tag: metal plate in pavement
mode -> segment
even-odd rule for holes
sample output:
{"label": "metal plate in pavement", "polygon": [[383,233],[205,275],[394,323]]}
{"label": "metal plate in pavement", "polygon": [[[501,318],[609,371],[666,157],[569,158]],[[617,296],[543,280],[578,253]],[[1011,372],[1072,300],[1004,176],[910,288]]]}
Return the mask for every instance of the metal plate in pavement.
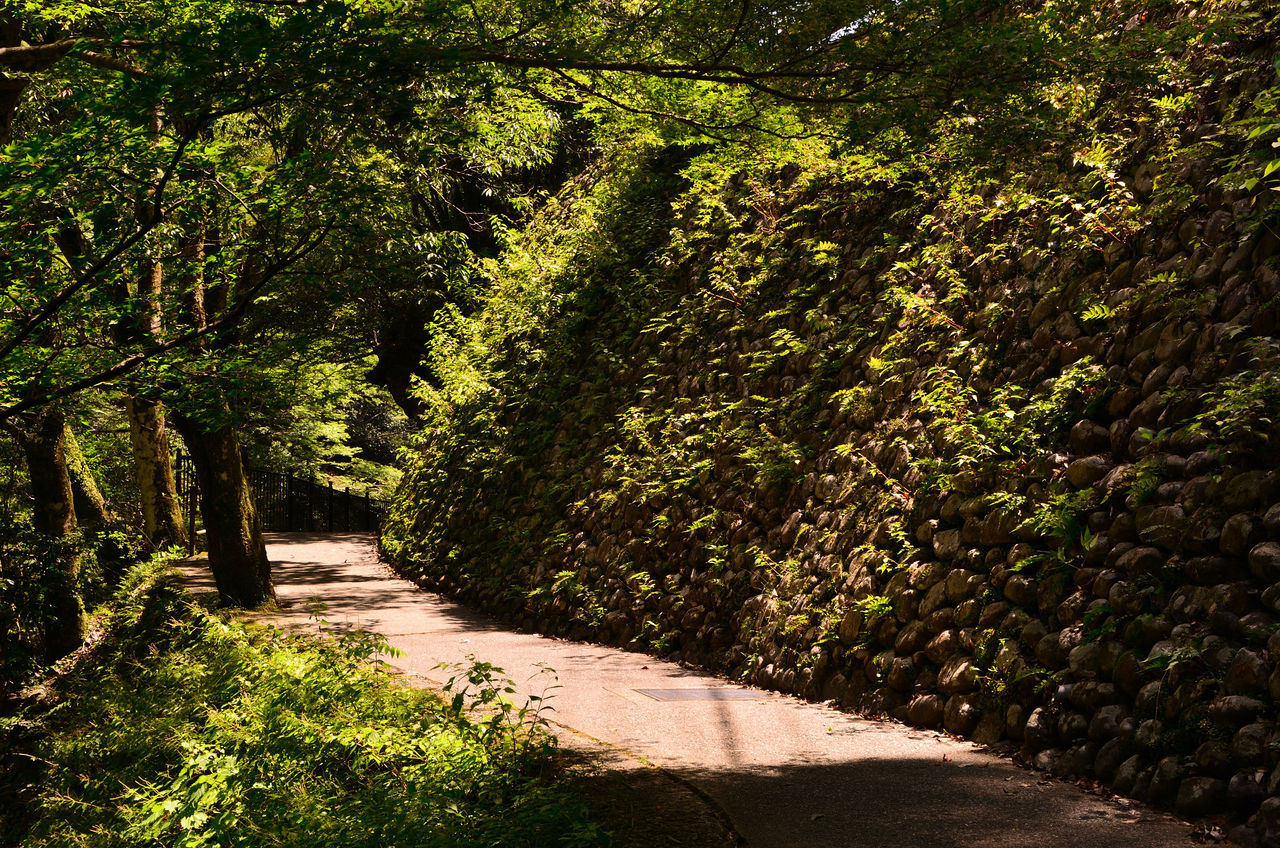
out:
{"label": "metal plate in pavement", "polygon": [[750,689],[715,687],[717,688],[674,688],[638,689],[634,691],[659,701],[695,701],[718,700],[756,700],[768,697],[768,693]]}

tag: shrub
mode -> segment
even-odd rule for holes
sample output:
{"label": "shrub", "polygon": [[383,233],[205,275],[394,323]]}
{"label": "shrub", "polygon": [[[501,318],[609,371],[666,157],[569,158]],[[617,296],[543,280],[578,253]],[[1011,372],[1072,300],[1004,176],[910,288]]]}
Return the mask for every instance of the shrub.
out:
{"label": "shrub", "polygon": [[[9,753],[9,760],[41,764],[24,787],[8,787],[20,800],[6,828],[11,837],[26,829],[26,846],[295,846],[539,846],[604,844],[608,839],[563,784],[555,768],[554,739],[544,731],[539,710],[492,710],[507,689],[485,665],[476,694],[459,693],[449,700],[398,684],[378,658],[390,649],[381,640],[361,633],[330,640],[249,626],[205,610],[183,593],[174,576],[151,570],[129,576],[108,618],[105,646],[57,685],[70,696],[57,707],[5,720],[8,738],[40,738]],[[490,707],[478,721],[469,714],[477,703]]]}

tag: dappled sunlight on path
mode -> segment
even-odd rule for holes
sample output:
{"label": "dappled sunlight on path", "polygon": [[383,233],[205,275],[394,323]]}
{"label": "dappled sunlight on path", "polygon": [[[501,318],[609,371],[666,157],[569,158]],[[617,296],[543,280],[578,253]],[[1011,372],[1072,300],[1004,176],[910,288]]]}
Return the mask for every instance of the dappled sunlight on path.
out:
{"label": "dappled sunlight on path", "polygon": [[[547,690],[565,744],[574,747],[576,733],[657,765],[715,802],[750,846],[789,848],[1019,848],[1032,845],[1059,848],[1163,848],[1191,844],[1191,827],[1137,804],[1106,800],[1017,767],[974,746],[931,732],[859,718],[785,696],[743,687],[640,654],[511,631],[489,617],[421,591],[377,561],[367,537],[270,534],[269,545],[281,610],[270,618],[283,627],[314,627],[315,601],[326,606],[320,615],[334,630],[361,628],[379,632],[405,654],[392,661],[403,672],[437,685],[450,675],[439,664],[467,663],[469,656],[500,666],[525,694],[542,694],[548,682],[542,664],[556,669],[558,688]],[[727,697],[706,696],[705,690],[734,689]]]}

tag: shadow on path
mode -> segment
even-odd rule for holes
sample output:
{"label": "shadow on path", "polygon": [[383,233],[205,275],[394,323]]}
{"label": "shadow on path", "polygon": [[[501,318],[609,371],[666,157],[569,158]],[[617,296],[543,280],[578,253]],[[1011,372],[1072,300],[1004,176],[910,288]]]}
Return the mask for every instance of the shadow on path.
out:
{"label": "shadow on path", "polygon": [[[651,762],[714,805],[753,848],[1170,848],[1192,844],[1190,826],[1140,805],[1103,799],[1012,765],[967,743],[927,731],[864,719],[765,691],[755,700],[701,699],[654,700],[643,689],[718,688],[734,684],[640,654],[513,631],[487,615],[424,593],[377,562],[366,535],[270,534],[281,612],[270,617],[284,626],[299,626],[309,598],[321,600],[332,631],[362,627],[382,633],[403,654],[393,664],[423,682],[441,679],[440,664],[465,664],[470,656],[501,666],[521,691],[541,686],[535,673],[543,664],[556,668],[561,688],[554,693],[552,719],[565,729],[560,738],[568,747],[608,749],[637,768]],[[680,815],[632,798],[637,823]],[[693,847],[725,843],[692,835],[664,837],[660,843]]]}
{"label": "shadow on path", "polygon": [[1168,818],[1141,807],[1099,802],[1068,811],[1053,803],[1053,795],[1071,788],[1029,772],[991,774],[980,765],[962,765],[942,760],[942,745],[935,760],[868,756],[846,762],[774,765],[734,769],[671,768],[673,772],[711,796],[753,845],[787,848],[1025,848],[1036,845],[1048,848],[1165,848],[1191,844],[1189,827],[1165,824]]}

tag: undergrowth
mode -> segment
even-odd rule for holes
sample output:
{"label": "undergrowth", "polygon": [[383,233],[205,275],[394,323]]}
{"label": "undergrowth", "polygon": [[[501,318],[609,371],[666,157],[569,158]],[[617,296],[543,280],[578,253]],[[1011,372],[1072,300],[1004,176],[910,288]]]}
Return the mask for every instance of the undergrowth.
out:
{"label": "undergrowth", "polygon": [[390,648],[364,633],[327,640],[252,627],[207,611],[182,591],[174,574],[152,565],[131,572],[105,618],[103,642],[46,692],[0,724],[0,758],[5,761],[0,787],[0,843],[41,846],[219,846],[583,846],[609,843],[556,767],[555,744],[537,710],[502,708],[509,690],[488,666],[464,675],[473,686],[448,700],[398,684],[377,658]]}

